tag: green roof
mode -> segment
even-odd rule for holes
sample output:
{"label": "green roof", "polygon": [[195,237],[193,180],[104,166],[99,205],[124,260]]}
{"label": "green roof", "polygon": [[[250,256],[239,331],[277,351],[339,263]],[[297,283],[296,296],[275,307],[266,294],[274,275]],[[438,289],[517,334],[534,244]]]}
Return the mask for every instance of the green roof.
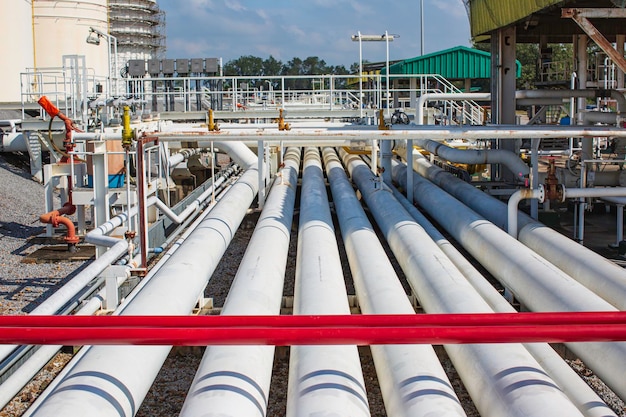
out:
{"label": "green roof", "polygon": [[[405,60],[397,63],[390,66],[390,74],[403,74],[407,75],[426,74],[438,74],[447,79],[479,79],[490,78],[491,62],[491,54],[487,52],[463,46],[458,46],[453,48]],[[516,77],[521,76],[521,64],[516,60],[517,66]],[[380,74],[386,74],[386,68],[382,68]]]}
{"label": "green roof", "polygon": [[471,36],[474,37],[487,34],[492,31],[507,26],[550,6],[563,2],[563,0],[518,0],[514,1],[492,0],[470,0],[469,5],[469,9]]}

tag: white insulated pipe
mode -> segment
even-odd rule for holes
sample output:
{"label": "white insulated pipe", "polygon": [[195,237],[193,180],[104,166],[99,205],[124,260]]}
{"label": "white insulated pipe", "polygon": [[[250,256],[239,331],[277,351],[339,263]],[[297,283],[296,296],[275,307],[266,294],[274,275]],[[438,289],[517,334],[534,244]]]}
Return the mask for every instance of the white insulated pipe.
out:
{"label": "white insulated pipe", "polygon": [[593,98],[610,97],[617,101],[618,111],[622,112],[626,111],[626,98],[623,93],[617,90],[595,89],[572,89],[564,90],[560,89],[558,90],[520,90],[516,91],[515,96],[516,100],[529,99],[547,99],[551,98],[555,99],[578,98]]}
{"label": "white insulated pipe", "polygon": [[[360,307],[363,314],[414,314],[415,312],[395,272],[346,175],[342,164],[333,149],[325,148],[323,152],[327,175],[329,180],[335,205]],[[465,416],[465,413],[432,346],[428,345],[370,345],[387,414],[394,417]]]}
{"label": "white insulated pipe", "polygon": [[[350,311],[339,252],[329,206],[323,171],[318,148],[305,148],[304,157],[295,281],[293,315],[349,315]],[[353,345],[329,345],[325,346],[292,346],[290,353],[289,376],[286,417],[344,415],[358,417],[371,416],[357,347]]]}
{"label": "white insulated pipe", "polygon": [[202,150],[198,148],[193,148],[189,149],[184,149],[168,157],[168,167],[170,172],[179,164],[184,161],[188,159],[192,156],[197,154]]}
{"label": "white insulated pipe", "polygon": [[426,139],[416,139],[414,144],[426,150],[436,156],[439,156],[445,160],[452,162],[472,164],[501,164],[507,167],[520,178],[527,176],[530,172],[529,167],[515,153],[508,150],[500,149],[487,149],[483,150],[471,149],[456,149],[435,141]]}
{"label": "white insulated pipe", "polygon": [[[576,406],[581,413],[587,417],[617,417],[612,410],[575,372],[550,345],[541,343],[529,343],[523,345]],[[468,281],[493,310],[500,313],[512,313],[517,312],[509,303],[485,278],[437,229],[428,219],[397,190],[393,188],[394,196],[411,215],[419,225],[423,227],[429,236],[455,265]]]}
{"label": "white insulated pipe", "polygon": [[[533,219],[524,213],[518,212],[518,240],[533,250],[610,303],[619,310],[626,310],[626,270],[552,229]],[[476,212],[503,229],[507,229],[507,205],[479,190],[471,184],[461,180],[428,162],[423,156],[415,153],[413,167],[421,175],[427,178]]]}
{"label": "white insulated pipe", "polygon": [[[248,169],[215,207],[153,277],[128,304],[119,309],[123,315],[186,315],[190,313],[256,195],[258,183],[256,167],[246,165]],[[134,416],[170,351],[171,346],[94,346],[88,348],[81,358],[37,407],[31,407],[27,414],[35,416],[50,416],[81,417],[87,415],[94,417],[109,417],[123,415]],[[257,160],[248,148],[236,146],[243,160]]]}
{"label": "white insulated pipe", "polygon": [[[489,222],[421,176],[414,173],[414,195],[429,196],[416,201],[496,278],[512,291],[515,296],[532,311],[616,311],[614,307],[530,249],[510,236],[493,224]],[[626,397],[626,387],[623,383],[623,377],[626,373],[626,343],[590,343],[568,343],[567,346],[575,353],[608,385],[620,396]],[[406,183],[406,166],[394,161],[393,178],[403,187]]]}
{"label": "white insulated pipe", "polygon": [[[519,190],[512,194],[507,203],[507,222],[508,233],[515,238],[517,238],[518,204],[523,199],[537,199],[543,203],[545,196],[543,185],[540,184],[538,189],[534,190],[526,189]],[[567,188],[563,187],[562,192],[562,202],[569,198],[592,198],[615,197],[626,197],[626,187],[606,187],[584,188]],[[626,282],[624,282],[624,289],[626,289]]]}
{"label": "white insulated pipe", "polygon": [[545,196],[544,187],[540,183],[537,189],[522,189],[517,191],[511,195],[508,201],[508,234],[517,239],[517,234],[518,204],[524,199],[537,199],[541,204],[544,200]]}
{"label": "white insulated pipe", "polygon": [[471,93],[468,92],[464,93],[426,93],[421,95],[418,100],[416,107],[416,124],[420,125],[424,125],[424,107],[428,101],[439,100],[473,100],[484,101],[491,100],[491,93]]}
{"label": "white insulated pipe", "polygon": [[[390,190],[377,187],[365,164],[360,158],[343,153],[344,160],[352,177],[393,251],[422,306],[427,313],[494,313],[491,309],[437,245],[393,196]],[[583,416],[521,344],[469,344],[465,345],[449,345],[445,347],[478,410],[482,416],[493,417],[506,415],[523,417],[553,415]]]}
{"label": "white insulated pipe", "polygon": [[[289,149],[284,156],[284,167],[277,176],[235,277],[221,313],[223,315],[280,315],[284,276],[286,267],[297,184],[300,155],[300,149]],[[271,346],[209,346],[205,352],[180,414],[180,417],[204,415],[210,410],[210,414],[223,417],[265,416],[275,347]]]}

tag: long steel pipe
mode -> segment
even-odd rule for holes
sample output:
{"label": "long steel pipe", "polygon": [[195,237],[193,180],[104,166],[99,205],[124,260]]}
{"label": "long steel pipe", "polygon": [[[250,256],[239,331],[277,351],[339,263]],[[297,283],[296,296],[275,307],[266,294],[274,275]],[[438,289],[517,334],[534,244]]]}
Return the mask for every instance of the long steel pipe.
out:
{"label": "long steel pipe", "polygon": [[[149,315],[153,314],[186,315],[190,313],[253,200],[257,190],[258,181],[256,166],[244,165],[249,168],[212,211],[209,217],[203,220],[168,261],[128,304],[119,309],[122,315]],[[134,415],[170,351],[170,346],[95,346],[87,349],[81,358],[38,406],[29,410],[28,415],[43,416],[103,416]],[[254,154],[247,148],[238,147],[241,159],[256,162]],[[100,259],[110,254],[110,250]]]}
{"label": "long steel pipe", "polygon": [[[620,310],[626,310],[626,271],[622,268],[565,236],[535,220],[524,213],[518,212],[518,240],[533,250]],[[415,154],[413,168],[421,175],[427,178],[476,212],[506,231],[507,225],[507,205],[479,190],[474,186],[459,179],[441,169],[431,164],[421,155]]]}
{"label": "long steel pipe", "polygon": [[[419,199],[418,203],[463,246],[472,255],[530,309],[536,311],[615,311],[614,307],[503,231],[474,212],[421,176],[414,173],[414,194],[429,197]],[[567,346],[582,359],[619,395],[626,396],[626,387],[623,383],[623,377],[626,373],[626,343],[595,343],[577,344],[571,343]],[[406,183],[406,166],[395,161],[393,175],[395,180],[402,185]],[[454,213],[454,217],[447,214]]]}
{"label": "long steel pipe", "polygon": [[[334,150],[327,148],[323,151],[325,165],[350,266],[361,311],[364,315],[395,314],[416,314],[402,286],[358,199],[341,163]],[[432,346],[428,345],[371,345],[371,351],[388,416],[409,417],[426,417],[435,413],[441,416],[466,416]]]}
{"label": "long steel pipe", "polygon": [[[587,417],[616,417],[616,415],[596,393],[574,371],[550,345],[542,343],[528,343],[523,345],[555,381],[572,402],[576,405],[579,411]],[[451,244],[427,218],[397,190],[393,188],[394,196],[421,226],[462,273],[469,282],[494,311],[510,317],[510,313],[516,313],[516,311],[509,303],[459,251],[455,246]],[[556,314],[564,318],[563,313],[530,313],[534,314]],[[574,313],[578,314],[598,314],[596,313]],[[607,314],[622,314],[613,312]],[[511,323],[515,321],[511,316]],[[521,313],[522,316],[529,313]],[[563,325],[566,321],[560,321]]]}
{"label": "long steel pipe", "polygon": [[[300,149],[289,149],[284,158],[284,167],[275,181],[235,277],[222,311],[222,316],[239,315],[279,315],[282,297],[283,284],[289,245],[300,160]],[[202,415],[208,410],[217,415],[239,417],[265,415],[273,362],[274,346],[210,346],[206,350],[181,411],[181,417]]]}
{"label": "long steel pipe", "polygon": [[[306,148],[304,157],[295,281],[293,314],[332,314],[349,315],[350,311],[336,237],[329,206],[323,171],[318,148]],[[335,346],[292,346],[290,353],[289,376],[286,416],[290,417],[320,415],[332,415],[369,416],[369,408],[358,350],[355,345]]]}
{"label": "long steel pipe", "polygon": [[[344,154],[344,160],[352,177],[393,251],[423,308],[429,313],[469,312],[476,313],[494,312],[428,235],[411,217],[388,189],[376,186],[366,165],[360,158]],[[521,345],[509,344],[500,346],[486,345],[444,346],[482,416],[542,416],[546,414],[582,415],[578,411],[536,361]],[[511,368],[524,371],[511,372]]]}

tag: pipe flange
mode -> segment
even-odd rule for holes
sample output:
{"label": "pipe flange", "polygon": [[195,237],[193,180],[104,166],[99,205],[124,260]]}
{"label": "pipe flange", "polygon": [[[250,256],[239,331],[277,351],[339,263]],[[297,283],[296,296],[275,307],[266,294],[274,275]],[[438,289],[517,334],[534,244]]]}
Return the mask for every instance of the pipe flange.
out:
{"label": "pipe flange", "polygon": [[543,185],[544,184],[539,184],[537,189],[538,193],[538,195],[537,197],[539,202],[542,203],[545,201],[545,189]]}

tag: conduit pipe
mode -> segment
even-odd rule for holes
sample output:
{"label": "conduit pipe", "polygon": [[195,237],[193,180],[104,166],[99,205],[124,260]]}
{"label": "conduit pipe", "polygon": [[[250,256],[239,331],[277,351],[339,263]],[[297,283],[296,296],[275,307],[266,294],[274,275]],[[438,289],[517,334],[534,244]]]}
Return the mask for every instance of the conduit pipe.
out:
{"label": "conduit pipe", "polygon": [[[492,313],[493,311],[428,235],[411,217],[387,188],[376,187],[366,165],[360,158],[344,154],[343,159],[353,179],[386,238],[421,304],[427,313]],[[448,353],[481,415],[494,417],[505,415],[522,417],[552,415],[582,415],[578,411],[529,353],[520,344],[494,345],[477,344],[460,346],[445,346]]]}
{"label": "conduit pipe", "polygon": [[584,125],[592,125],[596,123],[601,123],[606,124],[617,125],[624,120],[621,114],[611,112],[593,111],[589,111],[585,112],[581,112],[580,115],[582,121]]}
{"label": "conduit pipe", "polygon": [[[190,313],[256,195],[258,182],[255,155],[246,147],[233,144],[231,149],[237,152],[237,159],[255,162],[253,166],[245,165],[248,169],[210,213],[189,236],[181,246],[130,302],[117,310],[121,315],[186,315]],[[86,415],[94,417],[109,417],[123,415],[134,416],[170,350],[171,346],[94,346],[88,348],[81,358],[38,406],[30,408],[27,415],[79,417]],[[97,261],[111,254],[111,249]]]}
{"label": "conduit pipe", "polygon": [[191,149],[184,149],[172,155],[168,159],[168,167],[170,172],[179,164],[184,161],[188,159],[192,156],[200,153],[201,149],[197,148],[193,148]]}
{"label": "conduit pipe", "polygon": [[471,100],[486,101],[491,99],[491,93],[427,93],[421,95],[418,100],[416,107],[417,107],[416,118],[416,124],[420,125],[424,125],[423,118],[424,120],[424,106],[428,101],[439,100]]}
{"label": "conduit pipe", "polygon": [[[533,250],[620,310],[626,310],[626,270],[552,229],[533,219],[524,213],[518,212],[518,240]],[[427,178],[476,212],[503,229],[507,229],[507,205],[479,190],[471,184],[461,180],[428,162],[423,156],[416,154],[414,158],[413,168],[421,175]]]}
{"label": "conduit pipe", "polygon": [[231,169],[227,175],[222,175],[216,179],[214,183],[191,203],[179,214],[177,214],[168,206],[156,196],[152,196],[147,199],[147,206],[156,205],[162,213],[168,217],[171,221],[177,224],[181,224],[190,216],[198,211],[206,200],[211,197],[214,191],[224,183],[228,175],[233,174]]}
{"label": "conduit pipe", "polygon": [[[363,314],[371,315],[380,314],[415,314],[403,288],[359,201],[339,159],[333,149],[325,148],[323,152],[327,175],[329,180],[335,205],[360,307]],[[428,345],[371,345],[371,350],[386,409],[387,415],[401,417],[427,417],[434,414],[441,416],[466,416],[432,346]]]}
{"label": "conduit pipe", "polygon": [[[307,140],[319,144],[327,144],[334,141],[358,141],[402,139],[426,139],[439,140],[462,139],[472,140],[479,139],[494,139],[557,138],[584,137],[626,137],[626,129],[607,126],[565,126],[531,125],[453,126],[443,126],[435,125],[415,126],[407,125],[401,130],[392,129],[383,132],[375,128],[369,129],[344,128],[296,129],[285,131],[269,128],[265,129],[229,130],[224,129],[217,132],[200,133],[196,132],[158,132],[150,133],[150,137],[154,137],[162,141],[192,141],[203,142],[217,141],[225,143],[255,140],[272,141],[276,142],[289,140],[296,144],[300,141]],[[349,143],[341,142],[347,147]]]}
{"label": "conduit pipe", "polygon": [[[419,175],[414,174],[414,195],[427,195],[428,198],[420,199],[419,204],[467,250],[475,258],[525,305],[533,311],[615,311],[614,307],[570,277],[533,251],[507,234]],[[626,375],[626,343],[569,343],[568,347],[580,357],[609,386],[621,397],[626,397],[626,387],[623,383],[623,375]],[[393,179],[403,186],[406,182],[406,166],[394,161]],[[447,214],[454,213],[454,217]]]}
{"label": "conduit pipe", "polygon": [[[280,315],[284,276],[288,252],[300,161],[300,149],[289,149],[284,156],[284,167],[275,181],[237,272],[221,313],[225,316],[236,315]],[[275,348],[271,346],[209,346],[205,352],[180,414],[180,417],[204,415],[208,409],[215,415],[239,417],[265,415]]]}
{"label": "conduit pipe", "polygon": [[[540,184],[538,189],[534,190],[526,189],[519,190],[512,194],[507,204],[508,208],[508,233],[515,238],[517,238],[518,204],[523,199],[529,199],[533,198],[538,199],[541,204],[544,201],[545,193],[542,185]],[[613,187],[609,188],[605,187],[595,188],[569,188],[562,187],[562,202],[569,198],[592,198],[615,197],[626,197],[626,187]],[[624,282],[624,287],[626,290],[626,282]]]}
{"label": "conduit pipe", "polygon": [[[524,346],[576,406],[581,413],[587,417],[618,417],[605,403],[575,372],[547,343],[526,343]],[[516,313],[516,311],[484,277],[439,231],[426,217],[397,190],[393,188],[394,196],[435,242],[438,246],[454,264],[479,294],[496,313]]]}
{"label": "conduit pipe", "polygon": [[63,215],[71,215],[75,213],[76,207],[71,202],[67,202],[62,208],[43,214],[39,217],[40,222],[47,224],[51,224],[53,227],[57,227],[62,224],[67,228],[67,233],[63,240],[68,244],[68,249],[71,253],[76,251],[76,244],[78,244],[80,240],[78,236],[76,236],[74,222]]}
{"label": "conduit pipe", "polygon": [[[325,182],[318,148],[306,148],[303,169],[295,281],[293,315],[349,315],[350,311],[336,237],[329,206]],[[357,347],[353,345],[337,345],[333,346],[291,346],[286,417],[325,415],[371,416]]]}
{"label": "conduit pipe", "polygon": [[626,111],[626,98],[623,93],[617,90],[595,89],[570,89],[568,90],[520,90],[516,91],[515,96],[516,100],[521,99],[535,99],[554,98],[558,99],[579,98],[599,98],[610,97],[617,102],[617,108],[618,112],[622,112]]}
{"label": "conduit pipe", "polygon": [[500,149],[475,150],[471,149],[456,149],[435,141],[426,139],[419,139],[414,141],[414,144],[443,159],[452,162],[472,164],[502,164],[508,168],[520,178],[526,176],[530,173],[529,167],[515,153],[508,150]]}
{"label": "conduit pipe", "polygon": [[517,191],[511,195],[508,201],[508,234],[517,240],[517,230],[518,208],[519,202],[524,199],[537,199],[541,203],[543,203],[545,196],[544,187],[540,183],[537,189],[522,189]]}

